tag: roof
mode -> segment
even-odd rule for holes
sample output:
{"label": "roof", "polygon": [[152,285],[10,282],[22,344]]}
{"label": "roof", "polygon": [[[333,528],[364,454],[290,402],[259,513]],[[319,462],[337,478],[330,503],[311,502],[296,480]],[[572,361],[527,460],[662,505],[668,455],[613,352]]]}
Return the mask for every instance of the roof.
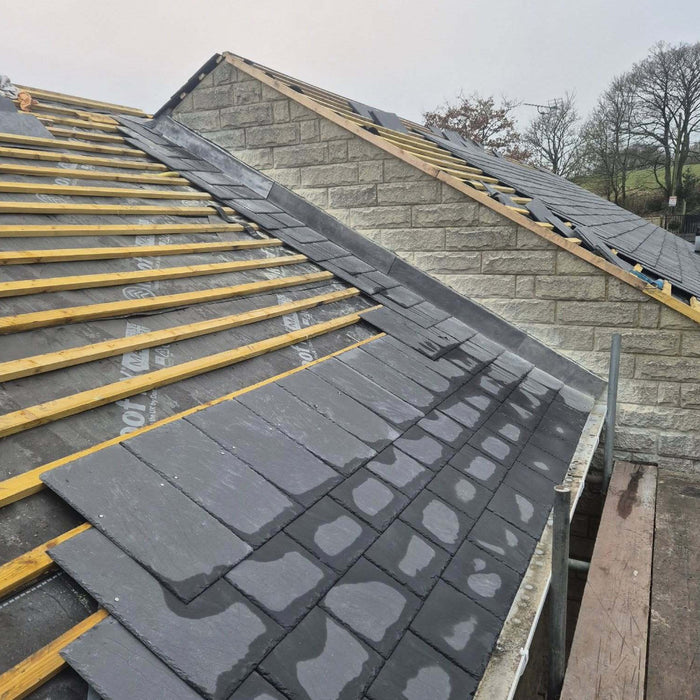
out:
{"label": "roof", "polygon": [[[72,669],[46,684],[43,692],[80,696],[86,681],[102,698],[354,698],[425,697],[469,697],[483,675],[547,521],[554,485],[566,477],[602,382],[581,368],[377,248],[307,204],[300,208],[272,182],[165,117],[153,121],[133,110],[28,88],[36,99],[30,115],[15,115],[14,133],[0,133],[0,212],[3,357],[0,366],[4,412],[0,420],[2,558],[0,620],[1,691],[28,681],[23,659],[47,643],[56,669],[58,649]],[[45,124],[44,137],[22,133]]]}
{"label": "roof", "polygon": [[[609,272],[615,269],[621,272],[621,278],[639,286],[640,280],[648,283],[644,291],[696,321],[700,321],[700,258],[695,254],[691,243],[545,169],[534,168],[491,153],[454,132],[421,125],[394,114],[333,93],[231,53],[213,57],[160,111],[167,114],[224,57],[242,70],[254,73],[256,77],[290,89],[285,93],[326,114],[331,113],[347,126],[359,128],[357,132],[377,136],[373,142],[427,166],[426,171],[448,181],[459,182],[465,192],[483,202],[485,197],[502,205],[501,210],[518,223],[535,224],[534,231],[553,233],[556,240],[577,244],[568,246],[569,252],[592,252],[600,262],[606,261],[612,265],[598,264]],[[589,262],[596,259],[584,255]]]}

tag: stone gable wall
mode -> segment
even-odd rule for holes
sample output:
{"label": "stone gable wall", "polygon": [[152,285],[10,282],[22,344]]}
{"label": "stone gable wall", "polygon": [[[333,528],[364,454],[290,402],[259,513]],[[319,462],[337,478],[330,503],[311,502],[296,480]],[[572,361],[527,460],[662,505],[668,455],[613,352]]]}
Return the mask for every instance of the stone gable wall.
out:
{"label": "stone gable wall", "polygon": [[611,334],[617,331],[623,335],[617,441],[617,456],[622,459],[657,462],[675,470],[700,471],[700,325],[596,267],[505,218],[458,191],[380,149],[223,61],[174,111],[175,118],[375,242],[400,254],[403,258],[601,376],[606,378]]}

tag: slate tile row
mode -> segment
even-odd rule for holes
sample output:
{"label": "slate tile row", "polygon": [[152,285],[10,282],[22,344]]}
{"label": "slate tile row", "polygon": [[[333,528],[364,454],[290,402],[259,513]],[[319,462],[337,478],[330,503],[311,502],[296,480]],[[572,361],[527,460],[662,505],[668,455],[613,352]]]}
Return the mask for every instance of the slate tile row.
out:
{"label": "slate tile row", "polygon": [[[324,692],[337,686],[339,697],[375,697],[388,682],[418,689],[436,673],[408,663],[413,658],[439,658],[437,684],[449,689],[461,677],[459,693],[476,685],[544,523],[552,489],[567,463],[533,442],[539,424],[561,431],[572,452],[586,412],[568,407],[549,378],[480,337],[433,362],[390,337],[371,342],[345,360],[331,360],[228,402],[128,441],[120,454],[163,479],[160,494],[179,489],[200,506],[201,515],[225,524],[236,542],[255,551],[235,565],[188,604],[170,592],[193,583],[165,576],[160,552],[148,559],[158,544],[160,509],[173,507],[166,497],[149,495],[159,506],[142,525],[142,553],[126,540],[120,523],[103,526],[111,540],[93,530],[52,550],[52,555],[159,658],[207,697],[227,697],[255,667],[289,698],[316,697],[322,677]],[[188,662],[183,639],[196,639],[208,649],[225,631],[212,628],[233,612],[243,622],[236,649],[208,660],[196,655]],[[76,502],[95,468],[87,458],[57,470],[55,480]],[[352,367],[369,367],[375,379],[398,391],[400,376],[406,378],[402,399]],[[218,559],[218,549],[201,542],[201,562]],[[105,573],[117,565],[123,575],[107,582]],[[403,367],[384,363],[397,354],[405,358]],[[344,664],[328,664],[339,652]],[[136,491],[142,475],[134,473]],[[199,585],[201,571],[191,577]]]}

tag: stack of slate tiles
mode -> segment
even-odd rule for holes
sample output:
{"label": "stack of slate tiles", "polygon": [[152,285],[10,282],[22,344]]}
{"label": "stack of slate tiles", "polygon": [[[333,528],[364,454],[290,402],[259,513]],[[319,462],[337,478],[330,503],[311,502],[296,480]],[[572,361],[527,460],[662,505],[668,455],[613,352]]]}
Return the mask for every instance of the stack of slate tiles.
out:
{"label": "stack of slate tiles", "polygon": [[478,683],[547,518],[555,485],[564,477],[593,401],[452,318],[441,321],[464,340],[433,360],[390,334],[279,380],[46,473],[43,481],[95,526],[49,551],[54,560],[112,615],[65,650],[64,657],[106,700],[138,697],[159,698],[302,699],[394,698],[450,700],[470,697]]}

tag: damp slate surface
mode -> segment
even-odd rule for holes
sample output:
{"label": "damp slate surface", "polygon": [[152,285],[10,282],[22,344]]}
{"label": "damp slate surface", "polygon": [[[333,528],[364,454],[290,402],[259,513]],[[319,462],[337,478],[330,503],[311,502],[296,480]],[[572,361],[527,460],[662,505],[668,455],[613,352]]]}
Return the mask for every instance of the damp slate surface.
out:
{"label": "damp slate surface", "polygon": [[[472,697],[549,514],[553,486],[561,480],[562,457],[573,454],[594,399],[572,390],[477,334],[434,361],[392,337],[371,341],[357,351],[312,366],[56,470],[45,481],[79,508],[98,481],[128,477],[118,519],[100,518],[100,495],[81,510],[96,528],[53,548],[49,554],[118,620],[143,669],[154,665],[154,675],[169,670],[204,698],[282,697],[290,699],[420,697],[429,686],[436,698]],[[84,652],[72,664],[89,681],[118,682],[101,659]],[[178,541],[168,518],[180,518],[180,529],[201,520],[190,546],[179,552],[175,543],[154,554],[159,544]],[[187,571],[176,589],[166,571]],[[245,549],[231,557],[231,542]],[[160,517],[159,510],[170,507],[176,512]],[[131,540],[142,530],[138,547]]]}

